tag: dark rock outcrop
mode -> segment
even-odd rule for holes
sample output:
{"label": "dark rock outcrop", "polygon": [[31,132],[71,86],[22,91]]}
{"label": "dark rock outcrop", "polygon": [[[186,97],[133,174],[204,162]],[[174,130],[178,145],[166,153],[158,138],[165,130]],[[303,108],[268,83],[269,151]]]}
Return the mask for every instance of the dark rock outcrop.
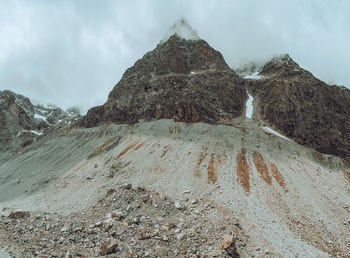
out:
{"label": "dark rock outcrop", "polygon": [[[35,126],[34,113],[34,107],[28,98],[14,93],[10,91],[4,90],[6,91],[0,91],[0,150],[7,149],[9,145],[11,145],[13,140],[15,139],[22,130],[34,130]],[[26,139],[23,141],[30,141],[30,139]]]}
{"label": "dark rock outcrop", "polygon": [[77,112],[76,108],[72,108],[69,112],[65,111],[58,107],[53,105],[46,106],[42,105],[33,105],[29,98],[23,96],[7,90],[0,91],[0,151],[4,151],[14,147],[20,146],[24,147],[30,145],[36,138],[44,133],[48,129],[59,128],[77,121],[81,116]]}
{"label": "dark rock outcrop", "polygon": [[232,71],[225,62],[223,56],[217,51],[212,48],[204,40],[185,40],[175,34],[164,43],[157,46],[153,51],[149,52],[132,67],[126,70],[122,78],[110,93],[107,101],[103,106],[91,108],[80,124],[85,127],[93,127],[106,122],[123,123],[135,123],[142,121],[165,118],[180,121],[216,123],[230,124],[233,118],[242,115],[245,110],[245,103],[248,97],[244,88],[243,80]]}
{"label": "dark rock outcrop", "polygon": [[254,97],[254,110],[253,119],[260,120],[292,139],[300,144],[313,148],[318,151],[329,154],[340,156],[348,160],[350,159],[350,90],[343,87],[328,85],[314,77],[311,73],[301,68],[287,55],[275,58],[265,64],[259,74],[263,78],[259,80],[250,80],[248,83]]}

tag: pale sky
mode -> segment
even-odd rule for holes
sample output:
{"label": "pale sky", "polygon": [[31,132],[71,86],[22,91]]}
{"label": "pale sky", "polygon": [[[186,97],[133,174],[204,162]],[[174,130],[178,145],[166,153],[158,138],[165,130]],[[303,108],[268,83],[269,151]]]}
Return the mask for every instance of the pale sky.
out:
{"label": "pale sky", "polygon": [[44,103],[54,103],[64,108],[77,105],[84,111],[93,106],[103,104],[112,88],[120,79],[124,71],[147,52],[155,48],[170,26],[183,16],[198,33],[200,37],[222,53],[227,63],[233,68],[250,61],[263,61],[277,54],[288,53],[301,66],[326,82],[350,87],[350,0],[296,0],[292,1],[270,0],[216,0],[186,0],[180,1],[150,0],[124,1],[70,0],[51,1],[43,0],[0,0],[0,90],[8,89]]}

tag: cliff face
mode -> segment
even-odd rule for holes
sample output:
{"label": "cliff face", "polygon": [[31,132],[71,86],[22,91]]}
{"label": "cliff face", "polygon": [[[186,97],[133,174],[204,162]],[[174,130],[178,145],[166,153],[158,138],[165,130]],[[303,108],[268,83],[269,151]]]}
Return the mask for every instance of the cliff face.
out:
{"label": "cliff face", "polygon": [[350,160],[350,91],[343,87],[328,85],[314,77],[311,73],[299,67],[287,54],[278,58],[275,58],[265,64],[259,74],[262,78],[258,80],[249,80],[248,84],[251,89],[254,96],[254,111],[253,118],[260,120],[292,139],[301,144],[315,149],[324,153],[337,155]]}
{"label": "cliff face", "polygon": [[175,34],[164,43],[159,45],[152,51],[148,53],[141,59],[137,61],[133,67],[127,69],[119,83],[112,89],[107,101],[103,106],[91,108],[80,124],[86,127],[92,127],[105,122],[126,123],[135,123],[140,121],[166,118],[178,121],[217,123],[229,123],[232,119],[241,115],[245,109],[245,102],[248,97],[244,88],[243,80],[232,71],[225,62],[223,56],[217,51],[212,48],[203,40],[184,40]]}
{"label": "cliff face", "polygon": [[212,48],[204,40],[186,40],[174,34],[166,42],[159,44],[154,50],[149,52],[132,67],[126,70],[122,78],[110,93],[107,102],[102,106],[91,108],[79,123],[84,127],[92,127],[106,123],[134,123],[166,118],[177,121],[200,122],[215,124],[233,124],[233,119],[244,114],[248,97],[246,90],[250,91],[254,98],[254,110],[253,119],[260,121],[299,143],[324,153],[337,155],[350,160],[350,91],[343,87],[328,85],[314,77],[311,73],[303,69],[287,55],[274,58],[263,65],[254,67],[260,71],[248,76],[239,76],[229,68],[221,54]]}
{"label": "cliff face", "polygon": [[34,118],[34,107],[28,98],[13,93],[9,91],[0,91],[0,150],[6,149],[11,143],[14,138],[23,130],[34,130],[36,126]]}
{"label": "cliff face", "polygon": [[29,98],[23,96],[7,90],[0,91],[0,150],[3,151],[16,146],[26,146],[32,143],[35,138],[43,134],[46,129],[56,129],[74,122],[80,118],[80,113],[73,109],[67,112],[56,106],[33,105]]}

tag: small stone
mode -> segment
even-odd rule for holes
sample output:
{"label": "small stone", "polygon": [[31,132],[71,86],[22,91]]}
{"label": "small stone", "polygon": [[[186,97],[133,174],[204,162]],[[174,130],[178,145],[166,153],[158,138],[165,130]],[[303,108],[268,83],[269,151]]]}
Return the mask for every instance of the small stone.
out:
{"label": "small stone", "polygon": [[116,210],[111,213],[111,218],[118,220],[119,220],[119,221],[124,219],[125,217],[123,214],[123,212]]}
{"label": "small stone", "polygon": [[191,202],[191,204],[197,204],[198,202],[198,200],[196,199],[192,199]]}
{"label": "small stone", "polygon": [[239,257],[239,254],[237,252],[236,246],[235,244],[233,235],[225,235],[222,240],[221,245],[222,249],[223,249],[232,257]]}
{"label": "small stone", "polygon": [[132,219],[132,223],[135,224],[139,224],[140,222],[140,218],[138,217],[136,217]]}
{"label": "small stone", "polygon": [[132,184],[130,183],[124,183],[123,186],[124,189],[131,189],[132,188]]}
{"label": "small stone", "polygon": [[104,224],[100,221],[95,223],[95,227],[100,227]]}
{"label": "small stone", "polygon": [[69,229],[69,227],[67,226],[63,226],[60,231],[63,232],[67,232]]}
{"label": "small stone", "polygon": [[169,239],[165,234],[162,238],[163,241],[167,242]]}
{"label": "small stone", "polygon": [[176,237],[178,240],[182,240],[184,238],[185,234],[183,233],[178,233],[176,236]]}
{"label": "small stone", "polygon": [[183,208],[182,207],[179,201],[175,201],[175,208],[179,209]]}
{"label": "small stone", "polygon": [[126,209],[128,212],[132,212],[133,211],[133,207],[129,204]]}
{"label": "small stone", "polygon": [[185,194],[190,194],[190,190],[186,190],[182,193]]}
{"label": "small stone", "polygon": [[173,222],[171,222],[167,224],[167,229],[170,230],[174,228],[175,228],[175,223]]}
{"label": "small stone", "polygon": [[99,255],[106,255],[110,254],[114,252],[118,245],[117,240],[113,238],[107,238],[109,239],[105,239],[100,242],[100,250]]}
{"label": "small stone", "polygon": [[141,232],[141,237],[139,237],[143,240],[150,238],[149,237],[147,233],[145,232]]}

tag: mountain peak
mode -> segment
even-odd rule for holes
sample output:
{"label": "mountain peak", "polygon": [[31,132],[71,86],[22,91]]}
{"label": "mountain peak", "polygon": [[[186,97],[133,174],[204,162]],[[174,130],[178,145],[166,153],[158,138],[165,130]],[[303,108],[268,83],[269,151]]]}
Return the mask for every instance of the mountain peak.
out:
{"label": "mountain peak", "polygon": [[261,71],[260,70],[260,75],[267,76],[280,76],[284,77],[287,76],[291,76],[305,74],[311,75],[312,74],[303,69],[287,54],[282,54],[272,58],[270,61],[266,62]]}
{"label": "mountain peak", "polygon": [[[245,106],[245,101],[248,97],[239,78],[235,73],[226,63],[221,53],[213,48],[204,40],[187,40],[180,38],[176,32],[163,44],[158,44],[155,49],[147,53],[125,72],[120,80],[110,93],[107,101],[104,105],[90,109],[80,124],[85,127],[92,127],[104,123],[136,123],[140,121],[148,121],[156,119],[173,119],[177,121],[219,123],[231,123],[233,118],[239,117],[243,113]],[[187,22],[179,20],[181,25],[187,27]]]}
{"label": "mountain peak", "polygon": [[188,40],[200,40],[200,38],[197,31],[194,30],[184,18],[181,18],[171,26],[168,30],[163,38],[160,42],[160,44],[162,44],[168,40],[172,35],[175,35],[183,39]]}

